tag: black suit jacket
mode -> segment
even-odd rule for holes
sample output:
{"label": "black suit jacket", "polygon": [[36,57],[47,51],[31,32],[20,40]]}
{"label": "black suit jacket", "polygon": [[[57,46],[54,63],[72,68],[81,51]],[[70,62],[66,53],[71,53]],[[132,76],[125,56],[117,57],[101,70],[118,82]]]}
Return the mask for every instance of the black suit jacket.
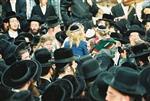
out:
{"label": "black suit jacket", "polygon": [[40,6],[41,5],[37,5],[33,7],[31,17],[34,15],[39,15],[44,23],[47,17],[56,15],[54,7],[50,5],[47,5],[46,11],[45,15],[43,14],[41,9]]}
{"label": "black suit jacket", "polygon": [[[95,17],[97,13],[99,8],[97,7],[96,2],[95,0],[92,0],[93,4],[91,7],[87,2],[87,0],[84,1],[86,2],[84,2],[81,0],[61,0],[61,13],[64,24],[67,26],[73,22],[77,22],[75,21],[82,23],[84,25],[85,29],[88,29],[92,27],[93,26],[92,23],[92,18],[94,15]],[[71,11],[67,10],[70,8],[71,8]],[[71,13],[68,13],[69,12]]]}
{"label": "black suit jacket", "polygon": [[[16,0],[16,14],[23,18],[26,18],[26,0]],[[12,11],[12,6],[11,8],[10,0],[8,0],[6,3],[2,4],[2,17],[5,17],[7,15],[5,14],[9,12]]]}
{"label": "black suit jacket", "polygon": [[[111,11],[113,16],[115,17],[119,17],[125,15],[125,14],[121,5],[122,4],[118,4],[116,5],[113,7],[112,7]],[[132,8],[129,14],[128,15],[128,19],[127,20],[131,23],[134,19],[135,21],[135,15],[136,13],[135,8]]]}

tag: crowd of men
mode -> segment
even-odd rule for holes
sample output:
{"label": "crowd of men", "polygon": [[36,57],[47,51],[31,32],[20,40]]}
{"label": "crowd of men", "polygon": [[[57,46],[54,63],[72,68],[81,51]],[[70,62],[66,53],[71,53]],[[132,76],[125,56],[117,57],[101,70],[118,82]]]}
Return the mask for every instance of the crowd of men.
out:
{"label": "crowd of men", "polygon": [[2,14],[0,18],[0,94],[0,101],[149,101],[150,99],[150,55],[150,1],[146,0],[123,0],[112,6],[109,14],[99,6],[95,0],[6,0],[6,2],[2,3]]}

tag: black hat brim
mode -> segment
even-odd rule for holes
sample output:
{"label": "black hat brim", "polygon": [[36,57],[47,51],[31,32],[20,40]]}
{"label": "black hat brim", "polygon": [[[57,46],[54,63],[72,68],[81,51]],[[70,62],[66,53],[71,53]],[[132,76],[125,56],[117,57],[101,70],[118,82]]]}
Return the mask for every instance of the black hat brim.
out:
{"label": "black hat brim", "polygon": [[147,92],[145,93],[149,93],[150,91],[150,68],[148,67],[144,68],[140,73],[140,83],[145,87]]}
{"label": "black hat brim", "polygon": [[150,53],[150,50],[145,51],[147,52],[137,53],[139,54],[128,56],[131,58],[136,58],[147,55],[148,57]]}
{"label": "black hat brim", "polygon": [[[5,70],[2,76],[2,80],[1,80],[3,85],[5,85],[7,87],[15,88],[15,89],[20,87],[24,85],[26,83],[32,79],[33,79],[36,74],[38,70],[38,64],[36,62],[29,60],[25,60],[23,61],[17,62],[13,64],[7,69]],[[24,74],[24,76],[20,78],[14,78],[14,79],[11,77],[16,75],[16,77],[19,71],[20,73],[22,72],[17,70],[17,69],[21,68],[19,69],[23,68],[27,68],[28,71],[30,71],[26,73],[28,74]],[[23,65],[25,66],[20,66],[19,68],[17,67],[18,63],[19,65]]]}
{"label": "black hat brim", "polygon": [[13,18],[17,18],[18,20],[22,19],[19,17],[21,16],[14,15],[4,18],[3,22],[8,22],[9,20],[9,19]]}
{"label": "black hat brim", "polygon": [[[101,79],[103,79],[105,83],[114,88],[121,92],[134,95],[139,95],[143,94],[141,95],[145,94],[145,90],[144,87],[139,84],[136,85],[136,87],[133,87],[136,89],[129,89],[127,88],[131,88],[126,86],[122,84],[121,84],[118,82],[113,79],[115,79],[111,73],[107,72],[105,72],[106,74],[104,75],[109,75],[109,79],[108,76],[105,76]],[[123,67],[118,67],[121,68]],[[122,87],[123,86],[125,87]]]}

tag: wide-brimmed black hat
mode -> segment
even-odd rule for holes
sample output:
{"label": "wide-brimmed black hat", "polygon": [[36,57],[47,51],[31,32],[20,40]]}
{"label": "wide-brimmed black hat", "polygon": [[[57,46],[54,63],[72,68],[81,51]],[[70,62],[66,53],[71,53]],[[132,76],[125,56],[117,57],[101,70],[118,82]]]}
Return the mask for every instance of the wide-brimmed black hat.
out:
{"label": "wide-brimmed black hat", "polygon": [[60,24],[59,19],[59,17],[57,16],[49,16],[46,20],[46,22],[49,28],[51,28],[55,27]]}
{"label": "wide-brimmed black hat", "polygon": [[62,87],[63,87],[66,92],[66,98],[72,98],[73,96],[73,90],[74,92],[73,84],[71,83],[72,82],[66,79],[59,79],[54,82],[54,83]]}
{"label": "wide-brimmed black hat", "polygon": [[[130,68],[124,67],[119,67],[115,69],[115,73],[114,71],[112,78],[108,78],[107,76],[105,78],[105,76],[101,78],[103,79],[105,83],[110,84],[108,85],[123,93],[125,93],[131,95],[141,95],[145,94],[145,90],[143,86],[139,83],[139,73],[135,70]],[[107,75],[112,75],[112,74],[106,72],[104,72],[108,74]]]}
{"label": "wide-brimmed black hat", "polygon": [[110,22],[114,22],[114,16],[110,14],[103,14],[102,18],[97,20],[97,22],[101,20],[107,21]]}
{"label": "wide-brimmed black hat", "polygon": [[127,30],[126,35],[129,36],[131,34],[129,33],[136,32],[137,32],[141,35],[145,35],[145,33],[144,29],[137,25],[131,25]]}
{"label": "wide-brimmed black hat", "polygon": [[80,84],[77,78],[73,75],[67,75],[63,77],[63,79],[67,79],[68,80],[72,83],[73,87],[73,95],[75,95],[79,93],[80,88]]}
{"label": "wide-brimmed black hat", "polygon": [[29,24],[31,21],[36,21],[40,23],[41,25],[43,23],[41,17],[38,15],[34,15],[28,20]]}
{"label": "wide-brimmed black hat", "polygon": [[79,73],[81,73],[81,74],[84,78],[85,79],[89,79],[97,76],[100,72],[101,71],[100,66],[97,60],[95,59],[87,59],[89,60],[85,61],[78,67]]}
{"label": "wide-brimmed black hat", "polygon": [[17,45],[18,45],[22,42],[24,42],[28,44],[32,44],[31,43],[33,39],[33,35],[31,33],[27,32],[23,32],[19,33],[19,35],[15,38],[15,42],[13,42]]}
{"label": "wide-brimmed black hat", "polygon": [[4,47],[2,46],[4,45],[8,45],[8,47],[6,48],[1,49],[6,51],[0,52],[2,53],[2,57],[5,61],[7,65],[10,65],[16,61],[18,60],[16,59],[20,59],[20,54],[18,53],[22,50],[28,49],[27,45],[25,45],[27,44],[23,42],[18,45],[16,45],[13,43],[11,43],[5,40],[0,40],[3,42],[5,42],[1,44],[0,42],[0,46]]}
{"label": "wide-brimmed black hat", "polygon": [[140,83],[145,87],[146,91],[147,95],[148,94],[150,93],[150,68],[148,67],[144,68],[140,73]]}
{"label": "wide-brimmed black hat", "polygon": [[52,54],[53,53],[49,52],[49,50],[45,48],[40,48],[42,49],[37,49],[34,53],[33,59],[37,60],[41,65],[41,66],[44,70],[44,67],[51,67],[52,65],[53,64],[49,61],[52,59]]}
{"label": "wide-brimmed black hat", "polygon": [[97,77],[92,85],[90,86],[89,91],[90,92],[88,92],[91,98],[95,100],[93,101],[105,101],[106,94],[108,86],[109,85],[105,83],[102,78],[104,77],[102,76],[104,76],[109,79],[110,78],[112,78],[112,75],[108,75],[105,73],[100,73]]}
{"label": "wide-brimmed black hat", "polygon": [[114,65],[114,62],[110,56],[109,56],[105,53],[102,53],[95,55],[96,61],[97,59],[100,64],[100,67],[101,71],[107,71],[110,67]]}
{"label": "wide-brimmed black hat", "polygon": [[50,84],[42,95],[41,99],[43,100],[41,101],[64,101],[66,97],[66,93],[64,88],[63,87],[58,85],[58,84],[53,83],[51,84]]}
{"label": "wide-brimmed black hat", "polygon": [[16,89],[21,87],[26,83],[34,78],[38,71],[38,67],[39,68],[37,63],[31,60],[22,60],[24,61],[20,61],[16,62],[13,64],[7,69],[5,71],[2,76],[2,84],[6,86],[7,87],[14,88]]}
{"label": "wide-brimmed black hat", "polygon": [[142,43],[131,47],[131,51],[135,54],[133,54],[129,57],[134,58],[140,57],[146,55],[148,56],[150,53],[149,49],[149,45],[146,43]]}
{"label": "wide-brimmed black hat", "polygon": [[150,22],[150,14],[146,14],[146,16],[143,20],[142,22],[144,25],[148,22]]}
{"label": "wide-brimmed black hat", "polygon": [[16,19],[20,20],[20,16],[19,16],[13,11],[9,11],[11,12],[7,12],[5,17],[4,18],[4,22],[8,22],[10,18],[18,18]]}
{"label": "wide-brimmed black hat", "polygon": [[123,39],[123,35],[121,33],[113,32],[110,34],[110,37],[116,40],[121,42],[122,44],[126,44],[127,42]]}
{"label": "wide-brimmed black hat", "polygon": [[82,94],[83,90],[84,92],[86,88],[86,83],[83,77],[79,76],[76,76],[76,78],[78,81],[79,85],[79,89],[75,96],[80,96],[78,95]]}
{"label": "wide-brimmed black hat", "polygon": [[62,31],[59,32],[58,31],[55,35],[55,37],[62,45],[64,41],[67,37],[66,33]]}
{"label": "wide-brimmed black hat", "polygon": [[18,46],[12,43],[7,41],[8,40],[2,40],[4,39],[0,40],[0,52],[2,55],[2,57],[5,61],[7,65],[10,65],[16,61],[16,58],[15,53],[19,45],[20,48],[23,44],[24,43],[19,44]]}
{"label": "wide-brimmed black hat", "polygon": [[56,49],[54,52],[54,60],[56,67],[56,69],[60,70],[65,68],[64,67],[64,66],[69,63],[72,62],[72,61],[77,59],[73,54],[72,49],[70,48],[58,48],[60,49]]}
{"label": "wide-brimmed black hat", "polygon": [[2,59],[0,59],[0,71],[3,72],[5,72],[3,71],[9,67],[10,66],[6,65],[6,64],[4,60]]}

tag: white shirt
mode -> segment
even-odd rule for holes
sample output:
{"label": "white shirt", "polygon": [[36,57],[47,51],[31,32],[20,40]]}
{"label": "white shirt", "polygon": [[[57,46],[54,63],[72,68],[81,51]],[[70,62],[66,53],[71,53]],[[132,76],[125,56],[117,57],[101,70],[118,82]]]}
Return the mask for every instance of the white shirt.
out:
{"label": "white shirt", "polygon": [[17,30],[16,32],[13,32],[9,30],[8,33],[10,37],[15,39],[18,35],[18,34]]}
{"label": "white shirt", "polygon": [[40,5],[43,15],[45,15],[46,11],[46,6],[47,5],[43,6]]}
{"label": "white shirt", "polygon": [[34,0],[26,0],[26,15],[28,20],[31,16],[31,12],[33,8],[33,6],[35,6],[36,5]]}
{"label": "white shirt", "polygon": [[10,0],[10,4],[11,4],[12,11],[16,12],[16,0]]}
{"label": "white shirt", "polygon": [[129,6],[124,6],[121,2],[121,5],[123,9],[125,16],[129,16],[128,15]]}

